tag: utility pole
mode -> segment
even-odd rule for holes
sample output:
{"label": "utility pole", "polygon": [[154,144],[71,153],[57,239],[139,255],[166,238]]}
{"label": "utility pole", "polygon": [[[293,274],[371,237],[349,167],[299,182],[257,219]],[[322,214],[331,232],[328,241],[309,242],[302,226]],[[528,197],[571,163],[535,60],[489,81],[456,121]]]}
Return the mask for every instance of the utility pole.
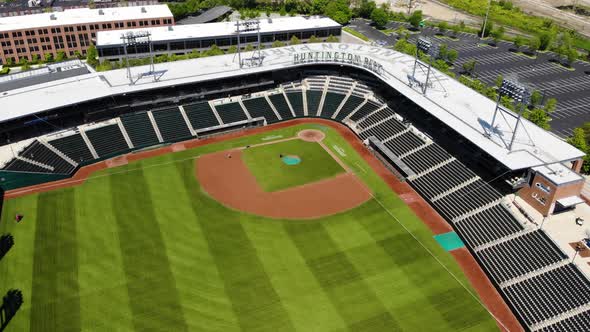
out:
{"label": "utility pole", "polygon": [[485,38],[484,37],[485,31],[487,25],[487,21],[488,19],[491,6],[491,0],[488,1],[488,6],[486,12],[485,18],[483,24],[482,32],[481,35],[481,39]]}

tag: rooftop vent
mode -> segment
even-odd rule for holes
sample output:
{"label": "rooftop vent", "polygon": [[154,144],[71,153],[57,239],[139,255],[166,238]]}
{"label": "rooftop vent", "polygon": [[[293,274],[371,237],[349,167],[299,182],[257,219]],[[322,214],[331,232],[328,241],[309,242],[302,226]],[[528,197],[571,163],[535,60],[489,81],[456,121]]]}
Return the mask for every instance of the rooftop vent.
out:
{"label": "rooftop vent", "polygon": [[272,22],[272,18],[269,17],[268,19],[268,23],[271,24]]}
{"label": "rooftop vent", "polygon": [[103,9],[99,9],[98,14],[100,15],[104,15],[104,13]]}
{"label": "rooftop vent", "polygon": [[173,29],[174,31],[173,26],[168,26],[168,31],[173,31]]}
{"label": "rooftop vent", "polygon": [[57,20],[57,18],[55,14],[51,14],[50,16],[50,20]]}
{"label": "rooftop vent", "polygon": [[143,13],[147,13],[147,11],[145,7],[141,7],[141,12]]}

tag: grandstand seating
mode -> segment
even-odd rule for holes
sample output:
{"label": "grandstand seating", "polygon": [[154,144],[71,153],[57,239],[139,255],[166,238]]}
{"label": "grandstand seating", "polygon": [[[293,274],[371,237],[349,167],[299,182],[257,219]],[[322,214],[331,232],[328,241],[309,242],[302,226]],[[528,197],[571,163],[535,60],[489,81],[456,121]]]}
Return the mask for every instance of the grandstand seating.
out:
{"label": "grandstand seating", "polygon": [[496,282],[501,283],[561,261],[567,258],[556,246],[552,245],[551,241],[543,231],[537,230],[520,236],[479,251],[478,255],[483,263],[489,267],[490,273]]}
{"label": "grandstand seating", "polygon": [[152,114],[164,141],[170,142],[188,138],[191,137],[191,133],[178,107],[172,107],[170,108],[152,111]]}
{"label": "grandstand seating", "polygon": [[421,194],[427,198],[430,199],[464,183],[476,177],[476,175],[466,167],[459,162],[455,160],[417,179],[413,180],[413,184],[417,187]]}
{"label": "grandstand seating", "polygon": [[312,90],[308,90],[306,93],[307,98],[307,102],[308,116],[315,117],[319,108],[321,99],[323,93],[322,91]]}
{"label": "grandstand seating", "polygon": [[500,200],[501,198],[500,194],[484,181],[480,179],[469,184],[450,194],[439,199],[432,203],[445,216],[452,220],[487,205]]}
{"label": "grandstand seating", "polygon": [[275,94],[269,95],[269,98],[271,102],[283,120],[289,119],[293,117],[293,116],[283,94],[279,93],[280,94]]}
{"label": "grandstand seating", "polygon": [[320,116],[324,118],[330,119],[337,109],[346,95],[340,93],[336,93],[328,91],[326,94],[322,110]]}
{"label": "grandstand seating", "polygon": [[337,115],[335,119],[339,121],[343,120],[352,112],[359,106],[363,103],[365,99],[357,96],[351,95],[346,101],[345,103]]}
{"label": "grandstand seating", "polygon": [[581,306],[587,304],[590,297],[590,283],[572,263],[549,271],[506,287],[504,290],[508,298],[514,305],[519,313],[528,325],[534,324]]}
{"label": "grandstand seating", "polygon": [[224,123],[229,123],[247,120],[247,117],[242,108],[240,104],[236,102],[230,103],[225,104],[215,105],[217,112],[221,118]]}
{"label": "grandstand seating", "polygon": [[381,105],[373,101],[370,100],[361,107],[353,114],[350,117],[351,120],[356,122],[367,116],[371,113],[377,110],[377,109],[383,105]]}
{"label": "grandstand seating", "polygon": [[297,117],[304,117],[303,100],[302,93],[300,92],[288,92],[286,94],[292,107],[294,112]]}
{"label": "grandstand seating", "polygon": [[62,152],[75,162],[80,163],[90,161],[94,159],[86,143],[80,134],[76,132],[76,134],[56,139],[48,142],[52,146]]}
{"label": "grandstand seating", "polygon": [[471,216],[459,221],[455,224],[458,231],[467,241],[473,248],[499,239],[506,236],[522,231],[524,228],[505,208],[498,204],[491,207]]}
{"label": "grandstand seating", "polygon": [[373,136],[382,141],[389,139],[409,129],[395,118],[391,118],[382,122],[375,126],[368,129],[361,131],[360,135],[362,139],[366,139],[371,136]]}
{"label": "grandstand seating", "polygon": [[579,332],[587,331],[590,324],[590,310],[586,310],[579,314],[565,319],[554,324],[543,328],[538,331],[542,332],[558,332],[581,331]]}
{"label": "grandstand seating", "polygon": [[373,113],[372,113],[361,122],[357,123],[360,129],[365,129],[371,126],[374,126],[381,123],[394,116],[395,114],[393,110],[388,107],[384,109]]}
{"label": "grandstand seating", "polygon": [[386,146],[398,156],[402,156],[407,153],[413,150],[426,144],[423,140],[410,131],[409,131],[399,135],[385,143]]}
{"label": "grandstand seating", "polygon": [[212,110],[208,102],[201,102],[182,106],[183,107],[192,126],[195,130],[200,129],[217,126],[220,124]]}
{"label": "grandstand seating", "polygon": [[50,173],[51,171],[47,169],[25,161],[18,159],[14,158],[4,169],[4,170],[13,171],[33,173]]}
{"label": "grandstand seating", "polygon": [[84,131],[99,157],[106,157],[129,150],[129,147],[117,124],[114,124],[105,126]]}
{"label": "grandstand seating", "polygon": [[409,155],[402,158],[402,161],[405,163],[417,173],[421,173],[426,171],[452,158],[449,154],[436,144],[431,144],[414,153]]}
{"label": "grandstand seating", "polygon": [[[31,160],[34,160],[43,164],[53,167],[54,169],[53,173],[64,174],[68,174],[72,172],[75,167],[67,161],[50,149],[41,143],[39,141],[35,140],[19,154],[21,156]],[[46,168],[44,171],[47,172]]]}
{"label": "grandstand seating", "polygon": [[275,122],[279,120],[265,98],[263,97],[257,97],[259,98],[246,99],[242,101],[248,111],[253,118],[260,117],[264,117],[267,121],[267,123],[271,123]]}
{"label": "grandstand seating", "polygon": [[141,113],[137,113],[122,115],[120,118],[123,125],[131,141],[135,148],[140,148],[153,145],[158,144],[159,140],[147,113],[143,112]]}

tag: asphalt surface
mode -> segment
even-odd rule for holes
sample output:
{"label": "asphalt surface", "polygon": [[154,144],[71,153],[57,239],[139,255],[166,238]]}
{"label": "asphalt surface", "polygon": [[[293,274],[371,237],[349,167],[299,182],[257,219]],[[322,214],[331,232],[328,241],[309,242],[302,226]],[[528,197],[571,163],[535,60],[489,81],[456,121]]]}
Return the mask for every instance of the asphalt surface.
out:
{"label": "asphalt surface", "polygon": [[[560,64],[549,61],[557,57],[552,52],[542,53],[535,59],[510,51],[515,46],[511,43],[501,42],[495,47],[480,44],[477,35],[465,33],[458,33],[456,41],[449,38],[430,38],[434,41],[447,44],[450,49],[456,49],[460,55],[455,63],[453,71],[458,75],[462,70],[462,64],[473,59],[477,61],[475,72],[476,77],[488,84],[493,85],[498,75],[515,77],[532,88],[541,91],[545,99],[554,98],[558,100],[557,108],[551,115],[551,131],[563,138],[570,136],[573,129],[580,126],[586,122],[590,122],[590,64],[582,61],[576,61],[572,66],[574,70],[566,68]],[[371,39],[387,43],[383,46],[393,46],[397,41],[397,36],[388,36],[370,25],[370,21],[362,20],[355,20],[351,22],[350,27],[362,33]],[[424,28],[420,34],[412,34],[409,40],[414,41],[421,35],[432,37],[439,31],[435,28]],[[387,28],[395,28],[402,23],[390,23]],[[453,35],[451,31],[446,31],[447,36]]]}

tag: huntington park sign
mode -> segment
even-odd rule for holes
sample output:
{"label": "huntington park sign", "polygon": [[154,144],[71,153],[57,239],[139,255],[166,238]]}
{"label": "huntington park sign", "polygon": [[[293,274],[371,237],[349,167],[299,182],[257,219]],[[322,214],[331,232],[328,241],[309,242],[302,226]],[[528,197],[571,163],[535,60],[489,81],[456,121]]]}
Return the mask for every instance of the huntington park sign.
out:
{"label": "huntington park sign", "polygon": [[384,68],[379,61],[384,61],[388,62],[397,60],[407,56],[390,49],[365,45],[333,43],[319,43],[315,44],[305,44],[289,46],[279,48],[262,50],[261,53],[264,57],[281,61],[285,56],[289,56],[289,62],[294,65],[321,63],[329,63],[351,65],[367,69],[379,75],[383,75],[386,73]]}
{"label": "huntington park sign", "polygon": [[301,52],[293,54],[293,64],[298,65],[298,64],[321,63],[330,62],[346,64],[350,64],[365,68],[380,75],[383,73],[383,66],[371,58],[365,55],[361,55],[349,52],[341,51],[312,51],[310,52]]}

